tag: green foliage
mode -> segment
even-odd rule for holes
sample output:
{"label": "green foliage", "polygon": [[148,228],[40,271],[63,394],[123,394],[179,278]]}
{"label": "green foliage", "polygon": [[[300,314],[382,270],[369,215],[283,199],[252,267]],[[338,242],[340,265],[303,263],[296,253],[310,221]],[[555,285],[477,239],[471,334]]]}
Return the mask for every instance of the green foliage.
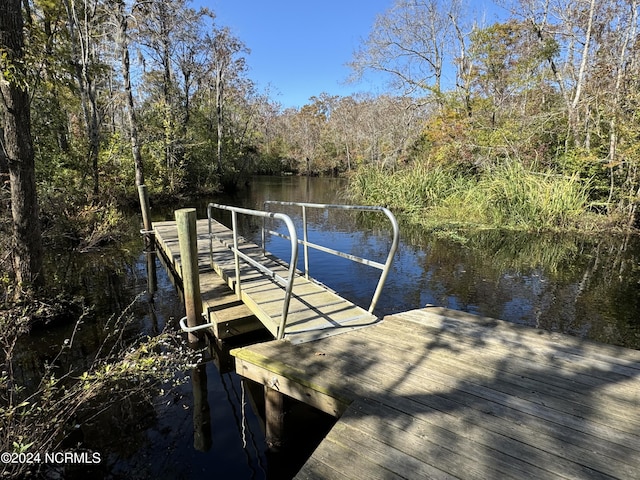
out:
{"label": "green foliage", "polygon": [[14,59],[10,57],[6,50],[0,48],[0,69],[2,76],[2,81],[18,86],[18,88],[24,89],[28,87],[26,80],[20,71]]}
{"label": "green foliage", "polygon": [[414,155],[419,162],[440,166],[444,168],[457,168],[464,169],[469,168],[475,157],[475,148],[470,140],[469,135],[472,131],[471,119],[461,111],[455,103],[450,104],[444,107],[438,115],[432,116],[426,121],[419,140],[414,147]]}
{"label": "green foliage", "polygon": [[99,154],[99,163],[101,174],[104,180],[101,189],[101,198],[105,202],[118,202],[119,199],[129,199],[136,198],[137,194],[137,190],[134,179],[135,177],[135,169],[131,151],[131,146],[127,139],[123,138],[120,133],[115,133],[105,140]]}

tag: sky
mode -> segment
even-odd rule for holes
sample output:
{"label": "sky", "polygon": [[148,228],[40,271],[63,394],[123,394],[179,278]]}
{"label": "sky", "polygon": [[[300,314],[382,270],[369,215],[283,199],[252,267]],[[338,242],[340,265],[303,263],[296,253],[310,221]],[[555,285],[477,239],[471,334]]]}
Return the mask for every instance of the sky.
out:
{"label": "sky", "polygon": [[[323,93],[344,96],[360,92],[379,94],[387,90],[388,77],[376,72],[368,72],[362,82],[348,84],[347,80],[352,72],[346,64],[353,59],[353,55],[366,40],[378,15],[382,15],[393,6],[395,0],[193,0],[193,7],[208,6],[216,15],[217,27],[226,27],[250,49],[247,62],[249,68],[248,77],[256,84],[258,91],[281,103],[284,108],[297,107],[310,103],[309,98]],[[474,18],[482,23],[494,23],[498,10],[491,0],[468,0],[467,7]]]}
{"label": "sky", "polygon": [[325,92],[332,95],[346,96],[358,92],[381,92],[385,82],[371,74],[366,81],[355,84],[344,84],[352,71],[345,65],[352,59],[353,54],[367,37],[377,16],[392,6],[392,0],[196,0],[194,6],[205,6],[216,12],[216,25],[229,28],[251,51],[247,58],[249,70],[248,77],[255,82],[259,91],[268,94],[270,98],[281,103],[284,108],[299,107],[309,103],[309,98]]}

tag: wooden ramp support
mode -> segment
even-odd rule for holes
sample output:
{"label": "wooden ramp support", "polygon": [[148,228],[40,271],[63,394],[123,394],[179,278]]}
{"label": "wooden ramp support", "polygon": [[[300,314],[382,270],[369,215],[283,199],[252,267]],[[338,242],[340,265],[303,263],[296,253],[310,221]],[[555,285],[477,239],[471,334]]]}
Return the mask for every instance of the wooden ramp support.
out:
{"label": "wooden ramp support", "polygon": [[[238,300],[236,295],[214,270],[210,267],[209,252],[203,253],[203,238],[198,238],[197,246],[199,270],[199,279],[203,312],[208,320],[215,337],[221,340],[248,333],[264,328],[248,307]],[[176,223],[170,222],[157,222],[153,223],[157,245],[166,260],[167,267],[173,271],[173,277],[181,283],[183,274]],[[202,235],[202,221],[197,221],[198,237]]]}
{"label": "wooden ramp support", "polygon": [[389,316],[374,326],[300,345],[274,341],[233,350],[238,374],[265,385],[276,385],[279,391],[341,418],[298,474],[296,479],[437,479],[640,479],[640,352],[556,334],[442,308],[431,307]]}

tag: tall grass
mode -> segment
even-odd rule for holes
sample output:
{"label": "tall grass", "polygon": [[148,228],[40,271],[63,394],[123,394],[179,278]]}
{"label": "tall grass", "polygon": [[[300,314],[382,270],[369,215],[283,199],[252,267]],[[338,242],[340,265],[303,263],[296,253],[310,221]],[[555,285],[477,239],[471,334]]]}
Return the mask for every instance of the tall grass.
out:
{"label": "tall grass", "polygon": [[579,225],[588,205],[588,184],[576,176],[569,177],[557,175],[550,172],[534,172],[527,170],[518,162],[511,162],[485,171],[477,176],[464,176],[457,172],[444,169],[420,166],[394,172],[371,168],[358,172],[351,180],[351,191],[359,201],[384,205],[410,216],[413,220],[427,225],[448,224],[483,226],[494,228],[500,227],[534,231],[571,229]]}
{"label": "tall grass", "polygon": [[569,177],[557,175],[549,172],[539,173],[528,171],[519,163],[513,162],[495,168],[485,173],[475,187],[475,196],[485,208],[485,222],[491,225],[531,230],[544,230],[567,229],[574,227],[579,221],[581,215],[585,213],[588,202],[588,193],[585,183],[576,176]]}
{"label": "tall grass", "polygon": [[426,209],[437,205],[451,193],[459,188],[456,184],[460,181],[457,176],[441,167],[431,168],[421,166],[393,171],[379,167],[368,166],[361,169],[351,177],[349,191],[354,199],[366,203],[380,205],[408,214],[414,214],[419,213]]}

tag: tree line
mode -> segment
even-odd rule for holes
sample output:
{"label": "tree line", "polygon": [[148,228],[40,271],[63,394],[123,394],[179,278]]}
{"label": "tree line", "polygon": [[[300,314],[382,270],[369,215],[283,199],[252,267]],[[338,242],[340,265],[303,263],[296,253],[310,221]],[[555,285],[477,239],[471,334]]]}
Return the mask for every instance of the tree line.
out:
{"label": "tree line", "polygon": [[587,190],[585,209],[603,215],[625,228],[639,225],[637,208],[640,191],[638,143],[640,128],[638,115],[639,79],[638,2],[634,0],[506,0],[498,2],[502,14],[498,21],[488,22],[479,14],[470,15],[470,5],[460,0],[396,0],[390,10],[379,16],[369,36],[355,55],[352,66],[356,75],[372,70],[386,72],[400,91],[431,108],[421,124],[417,147],[406,157],[417,164],[451,168],[470,177],[478,178],[515,163],[534,174],[581,179]]}
{"label": "tree line", "polygon": [[[571,207],[597,220],[598,224],[627,229],[639,226],[640,171],[639,67],[638,0],[502,0],[497,2],[495,21],[464,0],[395,0],[389,9],[379,15],[370,33],[353,56],[351,64],[354,80],[374,70],[389,79],[389,93],[369,98],[320,96],[301,109],[280,115],[291,156],[313,158],[318,165],[346,170],[356,167],[356,184],[364,178],[371,180],[371,165],[381,169],[382,190],[403,188],[392,178],[436,176],[447,171],[452,192],[456,178],[465,190],[501,175],[509,183],[509,174],[523,180],[522,189],[532,190],[522,205],[530,203],[541,190],[553,196],[558,188],[576,200]],[[410,204],[399,202],[396,207],[409,209],[430,195],[409,194]],[[469,201],[458,190],[456,202]],[[416,190],[416,182],[405,182],[408,189]],[[569,223],[552,221],[562,228]],[[540,179],[558,179],[555,183]],[[446,198],[451,208],[452,196]]]}
{"label": "tree line", "polygon": [[[0,61],[2,68],[2,94],[0,172],[3,176],[4,232],[13,239],[9,248],[15,272],[30,264],[22,250],[37,252],[38,218],[44,221],[63,209],[68,216],[92,206],[135,198],[135,185],[145,183],[153,195],[170,197],[185,192],[207,192],[239,186],[249,174],[260,173],[351,174],[356,176],[374,167],[390,178],[398,172],[414,172],[415,177],[448,174],[477,180],[497,172],[522,172],[581,181],[588,197],[584,208],[628,227],[637,225],[637,205],[640,192],[638,95],[638,0],[500,0],[500,15],[495,21],[462,0],[396,0],[380,15],[350,62],[354,81],[372,71],[386,74],[390,86],[384,94],[361,94],[339,97],[320,92],[301,108],[285,108],[250,81],[250,49],[226,27],[217,23],[215,11],[193,8],[189,0],[7,0],[0,8]],[[38,282],[38,262],[16,276],[19,282]],[[9,204],[13,210],[11,222],[7,214]]]}

